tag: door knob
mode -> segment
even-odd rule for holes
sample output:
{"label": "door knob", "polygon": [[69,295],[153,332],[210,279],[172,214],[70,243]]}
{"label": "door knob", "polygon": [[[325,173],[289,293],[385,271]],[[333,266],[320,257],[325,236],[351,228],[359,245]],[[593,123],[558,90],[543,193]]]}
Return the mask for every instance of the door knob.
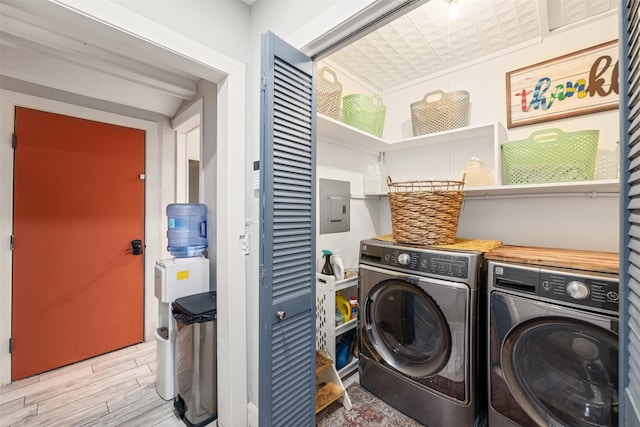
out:
{"label": "door knob", "polygon": [[284,320],[286,316],[286,312],[282,310],[281,310],[277,312],[277,316],[280,320]]}
{"label": "door knob", "polygon": [[131,251],[133,255],[140,255],[144,252],[143,251],[142,241],[137,239],[131,241]]}

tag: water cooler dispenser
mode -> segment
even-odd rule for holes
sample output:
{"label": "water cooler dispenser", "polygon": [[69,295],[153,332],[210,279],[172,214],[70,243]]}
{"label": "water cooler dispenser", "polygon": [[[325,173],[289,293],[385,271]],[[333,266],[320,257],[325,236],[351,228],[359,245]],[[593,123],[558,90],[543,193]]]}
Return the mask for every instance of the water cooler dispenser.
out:
{"label": "water cooler dispenser", "polygon": [[160,397],[166,400],[173,400],[177,395],[176,351],[177,333],[176,322],[173,317],[171,305],[176,299],[209,291],[210,261],[202,255],[207,247],[206,230],[206,204],[172,204],[167,207],[169,251],[173,258],[156,261],[155,272],[155,295],[158,300],[158,327],[155,333],[157,344],[157,369],[156,388]]}

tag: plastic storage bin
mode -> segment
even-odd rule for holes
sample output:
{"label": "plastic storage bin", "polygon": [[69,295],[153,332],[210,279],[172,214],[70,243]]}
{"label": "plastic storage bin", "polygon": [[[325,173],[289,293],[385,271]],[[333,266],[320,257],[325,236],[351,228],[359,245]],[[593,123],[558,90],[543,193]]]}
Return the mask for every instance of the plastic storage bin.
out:
{"label": "plastic storage bin", "polygon": [[376,95],[370,96],[359,94],[351,94],[343,97],[343,117],[344,123],[381,138],[383,131],[386,114],[386,107],[383,103],[381,98]]}
{"label": "plastic storage bin", "polygon": [[469,126],[469,92],[465,91],[456,91],[448,93],[440,90],[436,90],[426,94],[422,100],[412,103],[410,107],[411,111],[413,134],[415,136]]}
{"label": "plastic storage bin", "polygon": [[174,401],[175,410],[186,425],[205,425],[217,418],[217,356],[216,291],[210,291],[176,299],[172,306],[172,314],[176,321],[178,330],[176,350],[177,354],[177,374],[178,394]]}
{"label": "plastic storage bin", "polygon": [[316,100],[317,108],[317,112],[325,115],[334,119],[338,119],[340,114],[340,107],[342,96],[342,85],[338,80],[336,73],[331,69],[327,67],[321,67],[317,73],[317,95]]}
{"label": "plastic storage bin", "polygon": [[207,207],[203,204],[196,204],[181,203],[167,205],[166,213],[168,218],[168,229],[167,233],[168,241],[168,251],[175,257],[193,257],[202,255],[208,244],[206,230]]}
{"label": "plastic storage bin", "polygon": [[582,181],[592,180],[594,176],[599,136],[599,130],[588,130],[573,132],[565,132],[557,128],[535,131],[526,139],[502,144],[502,153],[507,184],[523,184],[557,182]]}

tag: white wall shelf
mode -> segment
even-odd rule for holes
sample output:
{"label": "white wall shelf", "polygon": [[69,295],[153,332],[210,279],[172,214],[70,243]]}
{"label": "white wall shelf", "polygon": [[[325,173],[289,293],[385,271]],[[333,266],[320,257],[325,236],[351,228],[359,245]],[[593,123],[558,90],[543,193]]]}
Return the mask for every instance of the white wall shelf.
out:
{"label": "white wall shelf", "polygon": [[324,141],[337,145],[374,154],[400,150],[406,150],[431,144],[439,144],[453,142],[462,139],[473,138],[479,140],[491,138],[495,135],[497,126],[503,127],[497,123],[468,127],[413,137],[396,141],[387,141],[353,127],[344,123],[321,114],[317,114],[317,134],[321,136]]}
{"label": "white wall shelf", "polygon": [[[577,196],[592,197],[598,197],[604,195],[615,195],[620,193],[620,182],[615,179],[605,180],[555,183],[519,185],[508,185],[488,187],[466,187],[464,190],[465,198],[469,199],[478,198],[516,198],[522,196],[532,196],[536,195],[547,196],[551,194],[566,195],[572,194]],[[387,193],[378,193],[374,194],[352,194],[350,198],[354,200],[375,199],[382,199],[388,197]]]}
{"label": "white wall shelf", "polygon": [[386,151],[391,144],[386,141],[348,125],[344,123],[321,114],[317,114],[317,134],[322,140],[333,144],[374,154]]}
{"label": "white wall shelf", "polygon": [[[507,139],[506,129],[499,123],[493,123],[456,129],[390,142],[354,128],[340,121],[318,114],[318,135],[320,140],[333,144],[373,154],[385,153],[385,162],[389,174],[396,181],[403,181],[401,174],[410,169],[421,169],[421,175],[426,168],[433,173],[440,165],[447,165],[449,174],[461,177],[471,153],[481,152],[483,162],[493,172],[495,183],[502,183],[502,171],[501,146]],[[464,191],[467,198],[512,198],[527,196],[556,194],[595,197],[605,194],[620,194],[620,183],[616,178],[607,180],[517,185],[497,185],[489,187],[466,187]],[[385,193],[378,194],[352,194],[351,199],[366,199],[387,197]],[[417,155],[411,156],[414,151]],[[411,153],[405,152],[412,149]]]}

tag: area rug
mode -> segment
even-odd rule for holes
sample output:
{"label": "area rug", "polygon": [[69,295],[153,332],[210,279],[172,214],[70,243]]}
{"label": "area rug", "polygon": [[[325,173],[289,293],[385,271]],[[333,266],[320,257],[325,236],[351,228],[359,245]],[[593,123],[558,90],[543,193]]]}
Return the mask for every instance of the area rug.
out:
{"label": "area rug", "polygon": [[352,404],[352,410],[346,410],[339,401],[333,403],[322,411],[316,417],[316,423],[317,427],[421,427],[423,425],[395,409],[364,389],[358,383],[354,383],[347,387],[347,392]]}

